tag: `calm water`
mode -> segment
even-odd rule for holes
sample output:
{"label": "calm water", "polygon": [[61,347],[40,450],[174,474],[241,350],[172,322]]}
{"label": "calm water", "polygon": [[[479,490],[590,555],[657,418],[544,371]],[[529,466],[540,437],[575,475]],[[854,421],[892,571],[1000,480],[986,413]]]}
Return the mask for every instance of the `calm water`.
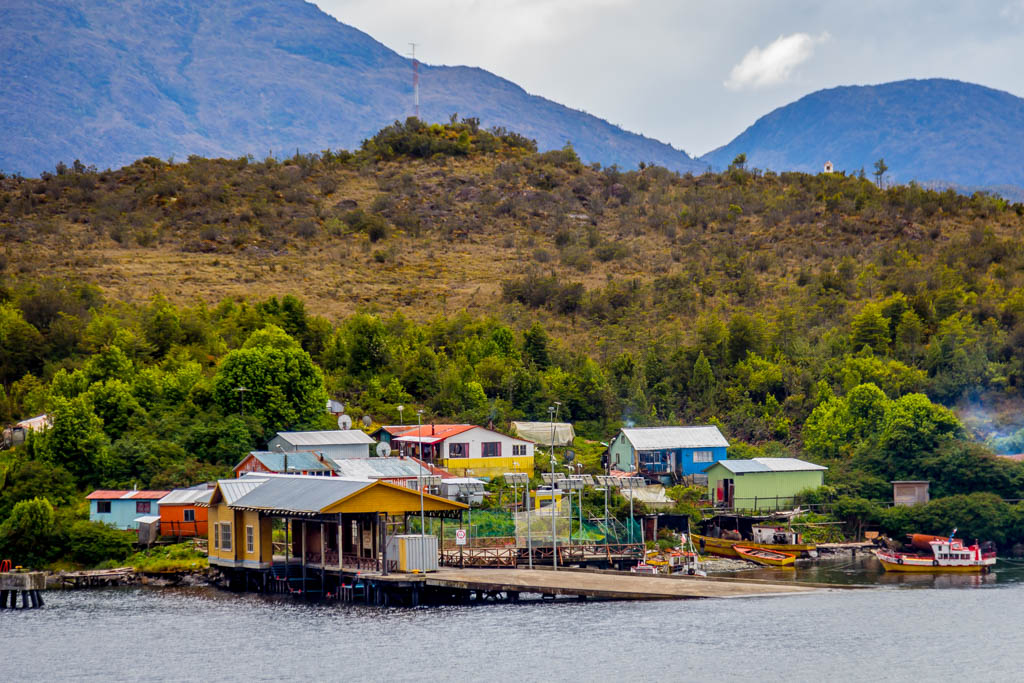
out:
{"label": "calm water", "polygon": [[[44,610],[0,613],[0,681],[107,680],[394,680],[597,681],[614,680],[857,681],[883,677],[893,680],[944,680],[957,676],[1020,680],[1024,639],[1024,564],[1000,565],[991,577],[935,577],[883,584],[869,590],[836,591],[796,596],[654,603],[548,603],[408,610],[306,605],[289,600],[230,594],[210,589],[116,589],[48,593]],[[851,564],[848,558],[788,573],[789,577],[863,582],[877,578],[870,560]],[[769,570],[756,574],[778,578],[788,574]]]}

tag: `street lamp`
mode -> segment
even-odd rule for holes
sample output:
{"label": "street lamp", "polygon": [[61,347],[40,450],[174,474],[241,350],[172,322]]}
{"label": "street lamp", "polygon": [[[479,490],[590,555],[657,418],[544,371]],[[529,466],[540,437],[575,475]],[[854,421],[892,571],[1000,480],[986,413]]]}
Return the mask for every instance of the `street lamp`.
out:
{"label": "street lamp", "polygon": [[400,426],[404,427],[404,416],[403,418],[404,405],[398,405],[397,408],[398,413],[399,411],[400,417]]}
{"label": "street lamp", "polygon": [[288,457],[287,453],[283,447],[279,444],[277,444],[276,447],[279,451],[281,451],[284,457],[283,468],[283,473],[288,475]]}
{"label": "street lamp", "polygon": [[246,387],[240,385],[234,389],[239,394],[240,400],[240,404],[241,414],[243,418],[245,414],[244,411],[244,392],[249,391]]}

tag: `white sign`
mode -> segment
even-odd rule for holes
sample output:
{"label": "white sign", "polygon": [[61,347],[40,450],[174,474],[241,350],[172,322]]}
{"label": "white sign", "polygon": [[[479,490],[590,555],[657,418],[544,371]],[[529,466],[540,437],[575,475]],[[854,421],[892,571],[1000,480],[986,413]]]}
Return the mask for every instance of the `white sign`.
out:
{"label": "white sign", "polygon": [[467,533],[465,529],[456,529],[455,535],[456,545],[466,545],[467,537]]}

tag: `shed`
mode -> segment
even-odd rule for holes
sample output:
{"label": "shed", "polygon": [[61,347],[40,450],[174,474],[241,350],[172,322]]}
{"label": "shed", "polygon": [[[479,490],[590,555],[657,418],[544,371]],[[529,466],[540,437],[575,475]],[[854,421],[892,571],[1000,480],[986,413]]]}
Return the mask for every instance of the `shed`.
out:
{"label": "shed", "polygon": [[609,445],[610,468],[636,473],[641,476],[668,485],[681,481],[683,477],[694,475],[703,472],[708,465],[726,458],[729,443],[715,425],[641,428],[623,428]]}
{"label": "shed", "polygon": [[194,487],[177,489],[172,491],[159,501],[160,533],[165,536],[184,537],[203,537],[207,535],[207,507],[196,504],[207,502],[211,494],[213,486],[209,484],[202,484]]}
{"label": "shed", "polygon": [[555,446],[571,447],[574,443],[575,435],[572,423],[531,422],[519,421],[512,421],[511,426],[513,434],[536,444],[548,447]]}
{"label": "shed", "polygon": [[909,506],[928,503],[930,499],[929,486],[930,482],[925,480],[901,480],[890,482],[893,486],[893,501],[895,505]]}
{"label": "shed", "polygon": [[141,515],[157,515],[159,510],[159,501],[169,493],[168,491],[126,490],[96,490],[86,497],[90,505],[90,520],[112,525],[117,528],[134,530],[138,529],[137,518]]}
{"label": "shed", "polygon": [[334,459],[347,458],[368,458],[371,454],[371,446],[376,442],[360,429],[350,429],[348,430],[337,430],[298,432],[280,432],[268,442],[268,451],[275,451],[279,448],[289,452],[308,451],[318,451],[326,457]]}
{"label": "shed", "polygon": [[822,486],[826,467],[794,458],[755,458],[747,460],[722,460],[706,468],[710,499],[717,506],[740,510],[774,510],[792,507],[797,493]]}
{"label": "shed", "polygon": [[234,469],[237,478],[246,472],[288,474],[298,474],[318,476],[335,476],[337,468],[334,460],[327,458],[320,451],[285,451],[251,451]]}

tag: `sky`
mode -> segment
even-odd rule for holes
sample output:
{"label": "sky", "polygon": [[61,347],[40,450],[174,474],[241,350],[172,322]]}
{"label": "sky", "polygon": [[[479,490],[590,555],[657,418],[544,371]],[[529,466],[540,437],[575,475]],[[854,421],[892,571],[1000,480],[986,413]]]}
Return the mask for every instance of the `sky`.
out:
{"label": "sky", "polygon": [[772,110],[822,88],[944,76],[1024,95],[1024,0],[961,1],[935,0],[862,0],[858,2],[749,0],[694,2],[687,0],[314,0],[319,7],[342,22],[362,30],[401,54],[409,54],[411,41],[417,43],[417,57],[426,64],[478,66],[517,83],[529,92],[595,115],[628,129],[666,142],[699,156],[724,144]]}

